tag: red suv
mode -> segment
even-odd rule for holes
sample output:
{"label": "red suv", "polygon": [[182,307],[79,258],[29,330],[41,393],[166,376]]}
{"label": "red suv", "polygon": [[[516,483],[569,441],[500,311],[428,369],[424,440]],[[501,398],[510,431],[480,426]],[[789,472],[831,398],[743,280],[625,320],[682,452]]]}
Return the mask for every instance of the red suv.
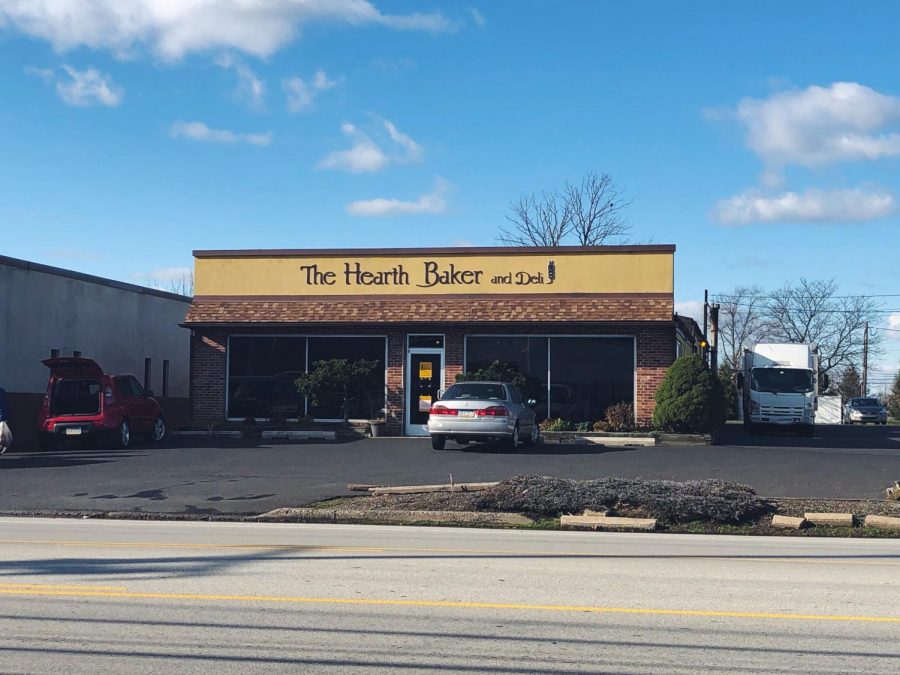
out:
{"label": "red suv", "polygon": [[50,369],[50,378],[39,417],[40,446],[44,449],[51,449],[63,438],[110,440],[119,448],[128,448],[134,434],[144,434],[157,443],[165,437],[166,429],[160,405],[152,396],[152,392],[146,392],[133,375],[106,375],[94,360],[78,357],[50,358],[41,362]]}

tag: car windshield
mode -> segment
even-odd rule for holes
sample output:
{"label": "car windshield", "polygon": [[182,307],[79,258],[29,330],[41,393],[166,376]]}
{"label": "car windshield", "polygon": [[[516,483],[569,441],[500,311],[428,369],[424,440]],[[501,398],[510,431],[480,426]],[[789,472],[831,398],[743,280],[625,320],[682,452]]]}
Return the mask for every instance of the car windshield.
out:
{"label": "car windshield", "polygon": [[875,398],[856,398],[851,400],[851,406],[858,407],[880,407],[880,401]]}
{"label": "car windshield", "polygon": [[452,385],[446,392],[442,398],[444,400],[503,400],[506,398],[504,387],[498,384],[478,383],[461,383]]}
{"label": "car windshield", "polygon": [[812,370],[787,368],[759,368],[752,371],[752,389],[756,391],[778,393],[807,393],[814,390]]}

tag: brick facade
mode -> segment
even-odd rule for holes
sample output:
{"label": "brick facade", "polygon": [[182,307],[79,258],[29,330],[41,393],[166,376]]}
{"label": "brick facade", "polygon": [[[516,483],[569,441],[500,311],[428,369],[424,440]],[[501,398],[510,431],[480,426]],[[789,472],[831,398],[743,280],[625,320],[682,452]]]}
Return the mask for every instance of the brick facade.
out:
{"label": "brick facade", "polygon": [[626,325],[620,324],[474,324],[458,326],[436,325],[338,325],[328,326],[300,324],[275,328],[246,325],[238,327],[195,327],[191,341],[191,410],[194,423],[205,424],[225,419],[226,393],[225,389],[227,337],[229,333],[251,334],[255,333],[321,335],[333,334],[382,335],[387,337],[386,386],[387,434],[400,435],[404,432],[405,397],[406,339],[407,333],[428,334],[443,334],[445,338],[445,387],[450,385],[464,368],[464,341],[466,335],[502,334],[507,335],[630,335],[636,338],[636,417],[639,422],[650,422],[655,404],[653,396],[668,367],[675,359],[675,330],[673,322],[646,322]]}

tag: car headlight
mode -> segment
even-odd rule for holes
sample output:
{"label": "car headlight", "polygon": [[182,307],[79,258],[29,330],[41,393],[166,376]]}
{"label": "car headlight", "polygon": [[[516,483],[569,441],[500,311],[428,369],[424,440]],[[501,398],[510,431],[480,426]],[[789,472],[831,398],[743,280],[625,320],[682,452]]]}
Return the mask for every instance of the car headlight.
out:
{"label": "car headlight", "polygon": [[754,400],[751,401],[750,410],[751,414],[758,414],[760,409],[760,407],[758,401]]}
{"label": "car headlight", "polygon": [[808,402],[805,404],[805,408],[808,410],[812,410],[814,406],[813,402]]}

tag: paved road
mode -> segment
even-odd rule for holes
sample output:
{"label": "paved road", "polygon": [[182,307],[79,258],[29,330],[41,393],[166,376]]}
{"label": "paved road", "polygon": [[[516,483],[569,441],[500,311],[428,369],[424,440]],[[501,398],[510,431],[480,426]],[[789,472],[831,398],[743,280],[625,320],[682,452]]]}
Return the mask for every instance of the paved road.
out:
{"label": "paved road", "polygon": [[602,449],[594,446],[547,444],[513,453],[492,447],[432,451],[427,439],[368,439],[345,443],[269,443],[254,445],[228,441],[195,442],[191,444],[139,445],[127,451],[73,448],[49,453],[8,453],[0,458],[0,511],[38,511],[46,509],[169,512],[201,514],[260,513],[277,507],[294,506],[345,493],[347,482],[399,484],[446,483],[452,474],[455,481],[487,481],[528,473],[580,478],[607,476],[676,479],[720,478],[745,482],[765,496],[883,498],[883,489],[900,478],[900,427],[825,427],[814,440],[789,436],[746,437],[737,429],[730,430],[725,444],[717,446]]}
{"label": "paved road", "polygon": [[560,672],[897,672],[900,667],[900,541],[646,535],[380,527],[0,519],[0,670],[7,672],[148,672],[397,671]]}

